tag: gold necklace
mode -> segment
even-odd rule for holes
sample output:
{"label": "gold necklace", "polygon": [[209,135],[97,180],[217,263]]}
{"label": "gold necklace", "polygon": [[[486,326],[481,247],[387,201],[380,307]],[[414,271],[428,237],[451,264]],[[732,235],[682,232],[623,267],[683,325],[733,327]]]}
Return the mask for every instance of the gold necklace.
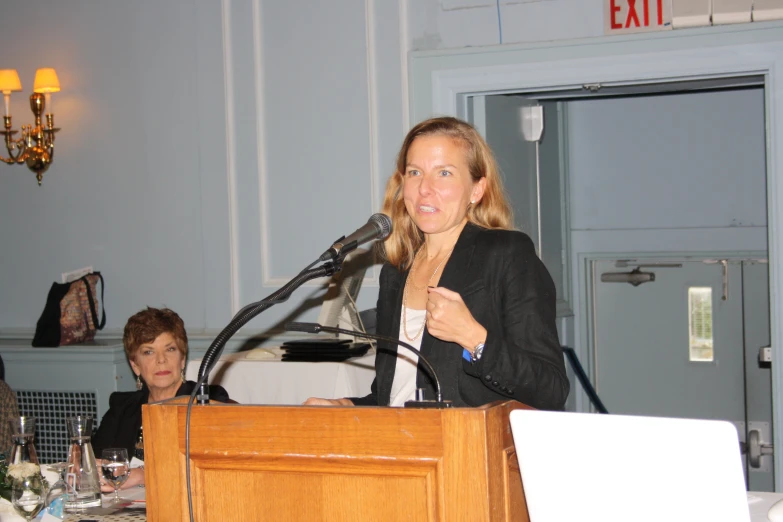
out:
{"label": "gold necklace", "polygon": [[430,286],[431,281],[449,256],[453,249],[452,247],[437,266],[429,278],[425,287],[417,287],[412,281],[415,265],[415,259],[405,286],[403,296],[403,315],[402,319],[403,323],[403,334],[406,339],[411,342],[416,341],[421,336],[426,325],[426,314],[421,326],[415,336],[410,337],[408,333],[407,322],[407,315],[406,311],[407,307],[407,297],[409,284],[417,289],[422,289]]}
{"label": "gold necklace", "polygon": [[[416,267],[415,263],[421,253],[422,253],[423,249],[421,247],[414,258],[414,262],[411,268],[409,276],[406,283],[410,282],[410,284],[414,289],[419,290],[425,289],[428,285],[428,283],[423,286],[417,286],[413,280],[415,276],[414,277]],[[437,272],[437,267],[436,270]]]}

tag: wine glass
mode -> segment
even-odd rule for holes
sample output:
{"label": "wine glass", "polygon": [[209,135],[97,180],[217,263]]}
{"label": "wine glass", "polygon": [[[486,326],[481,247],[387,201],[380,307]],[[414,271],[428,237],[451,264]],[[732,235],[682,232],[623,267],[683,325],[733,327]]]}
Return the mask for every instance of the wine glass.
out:
{"label": "wine glass", "polygon": [[102,465],[101,463],[103,478],[111,483],[114,489],[114,502],[119,502],[120,498],[118,494],[118,489],[128,478],[130,474],[130,467],[127,449],[123,448],[108,448],[103,450],[101,455]]}
{"label": "wine glass", "polygon": [[52,485],[50,487],[46,497],[45,507],[48,507],[53,501],[67,493],[67,487],[65,481],[65,471],[71,467],[70,465],[64,462],[47,465],[47,469],[58,473],[58,480]]}
{"label": "wine glass", "polygon": [[12,485],[11,498],[11,502],[17,513],[23,517],[29,522],[43,509],[45,500],[46,490],[42,476],[38,473],[20,478],[14,478]]}

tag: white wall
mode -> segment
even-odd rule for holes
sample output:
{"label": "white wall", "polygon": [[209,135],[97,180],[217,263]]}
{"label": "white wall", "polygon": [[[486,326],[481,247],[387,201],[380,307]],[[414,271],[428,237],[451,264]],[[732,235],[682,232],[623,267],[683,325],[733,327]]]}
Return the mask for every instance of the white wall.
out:
{"label": "white wall", "polygon": [[[404,62],[400,57],[400,7],[394,2],[355,0],[301,3],[260,1],[226,2],[231,17],[226,29],[232,47],[227,53],[229,88],[229,157],[230,198],[229,222],[233,237],[231,300],[235,309],[270,294],[323,252],[333,241],[363,224],[372,213],[379,211],[385,181],[393,167],[395,153],[403,134],[404,119],[402,82]],[[262,330],[303,314],[315,320],[323,283],[316,281],[297,291],[288,303],[274,307],[252,322],[251,329]],[[374,307],[377,290],[377,271],[369,270],[359,302],[360,309]],[[223,326],[218,320],[208,327]]]}
{"label": "white wall", "polygon": [[[63,92],[53,95],[57,126],[61,126],[55,159],[40,188],[25,167],[0,165],[0,290],[0,329],[5,336],[29,336],[43,307],[49,286],[65,271],[91,265],[105,274],[109,335],[117,335],[128,316],[146,305],[169,305],[180,313],[191,331],[221,329],[237,308],[268,295],[321,253],[334,239],[359,227],[378,206],[407,119],[403,107],[404,65],[399,26],[404,7],[387,1],[289,2],[252,0],[68,1],[13,1],[0,20],[0,45],[9,50],[0,66],[19,70],[26,93],[15,93],[12,101],[15,126],[32,122],[27,101],[36,67],[53,66],[60,77]],[[320,295],[318,283],[250,323],[253,330],[262,331],[294,310],[318,306],[306,298]],[[374,307],[376,274],[371,270],[359,303],[363,308]]]}
{"label": "white wall", "polygon": [[[26,91],[13,96],[14,125],[31,123],[27,100],[36,67],[53,66],[58,70],[63,90],[53,97],[57,124],[61,127],[55,160],[40,188],[24,166],[0,166],[0,336],[29,335],[43,307],[49,286],[62,272],[91,264],[107,277],[108,328],[116,335],[129,315],[146,305],[169,305],[181,313],[192,331],[221,329],[236,307],[268,295],[339,236],[354,229],[379,207],[384,185],[408,122],[408,51],[498,44],[498,12],[493,2],[444,0],[357,0],[280,2],[276,0],[101,0],[10,0],[0,21],[0,43],[6,51],[0,67],[18,68]],[[603,30],[600,0],[503,1],[499,3],[504,43],[600,36]],[[320,293],[314,285],[250,323],[254,331],[273,326],[294,310],[315,306],[305,300]],[[370,272],[359,300],[362,308],[374,306],[376,273]],[[475,3],[484,7],[450,9]]]}
{"label": "white wall", "polygon": [[[591,231],[658,230],[659,235],[670,229],[691,229],[696,237],[701,229],[766,227],[767,216],[766,199],[764,92],[760,87],[749,90],[724,91],[576,101],[568,103],[569,174],[571,194],[571,230],[586,234]],[[649,247],[654,250],[677,250],[664,238]],[[717,250],[734,250],[734,245],[722,241],[711,246]]]}
{"label": "white wall", "polygon": [[496,0],[408,0],[410,49],[417,51],[483,46],[491,45],[594,37],[603,35],[603,0],[500,0],[498,9]]}
{"label": "white wall", "polygon": [[210,1],[142,2],[72,0],[67,2],[20,1],[4,6],[4,16],[0,20],[0,44],[5,50],[2,67],[18,69],[26,92],[12,96],[14,126],[33,122],[27,101],[36,67],[56,67],[63,91],[53,96],[56,124],[62,128],[57,138],[55,160],[39,188],[32,173],[23,166],[0,165],[0,242],[3,246],[0,256],[0,328],[33,327],[40,314],[51,282],[59,279],[60,272],[90,265],[103,272],[107,280],[108,327],[119,328],[130,314],[147,304],[166,304],[180,311],[189,324],[204,326],[213,304],[225,310],[228,267],[225,259],[212,258],[210,252],[226,249],[225,114],[219,25],[220,5]]}

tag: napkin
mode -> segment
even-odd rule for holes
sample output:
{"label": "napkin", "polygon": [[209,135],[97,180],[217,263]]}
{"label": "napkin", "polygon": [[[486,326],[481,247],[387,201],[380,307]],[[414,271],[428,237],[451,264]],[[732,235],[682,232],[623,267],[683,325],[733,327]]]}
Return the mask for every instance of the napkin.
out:
{"label": "napkin", "polygon": [[255,360],[273,359],[278,358],[276,354],[270,350],[262,348],[257,348],[247,352],[244,359]]}

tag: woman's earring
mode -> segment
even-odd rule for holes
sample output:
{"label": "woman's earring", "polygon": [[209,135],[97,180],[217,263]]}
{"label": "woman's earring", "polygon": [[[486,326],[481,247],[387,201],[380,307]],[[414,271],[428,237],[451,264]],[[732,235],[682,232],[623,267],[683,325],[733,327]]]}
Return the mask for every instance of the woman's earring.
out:
{"label": "woman's earring", "polygon": [[140,378],[140,374],[137,374],[136,385],[137,392],[141,390],[143,386]]}
{"label": "woman's earring", "polygon": [[185,382],[186,380],[185,370],[184,367],[181,371],[181,378],[182,382]]}

